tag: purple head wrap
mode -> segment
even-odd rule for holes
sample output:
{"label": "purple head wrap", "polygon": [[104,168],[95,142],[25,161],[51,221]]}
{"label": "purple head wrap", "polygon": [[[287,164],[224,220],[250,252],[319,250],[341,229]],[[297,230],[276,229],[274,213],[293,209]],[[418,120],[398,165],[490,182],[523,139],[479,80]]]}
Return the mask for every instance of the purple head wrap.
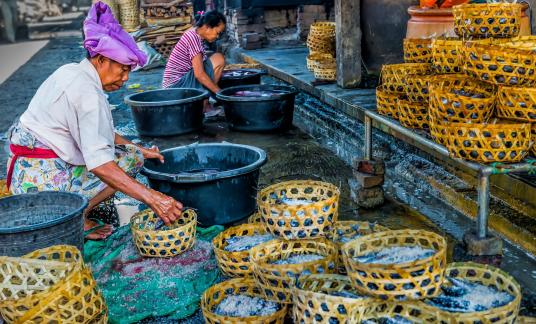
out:
{"label": "purple head wrap", "polygon": [[147,61],[147,57],[145,53],[138,48],[132,36],[125,32],[113,15],[111,9],[104,3],[98,0],[91,8],[86,19],[85,19],[83,28],[85,37],[83,45],[88,51],[91,57],[100,54],[108,58],[125,65],[129,65],[133,68],[137,66],[143,67]]}

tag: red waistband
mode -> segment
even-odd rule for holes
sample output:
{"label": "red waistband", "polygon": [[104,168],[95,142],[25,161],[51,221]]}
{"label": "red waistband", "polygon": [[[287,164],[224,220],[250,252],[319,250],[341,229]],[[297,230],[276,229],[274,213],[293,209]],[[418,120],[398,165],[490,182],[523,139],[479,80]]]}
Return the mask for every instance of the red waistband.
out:
{"label": "red waistband", "polygon": [[9,190],[11,183],[14,165],[18,157],[37,158],[43,159],[58,158],[58,155],[54,151],[50,149],[38,148],[31,148],[24,146],[10,144],[10,150],[13,155],[11,162],[8,168],[7,175],[7,187]]}

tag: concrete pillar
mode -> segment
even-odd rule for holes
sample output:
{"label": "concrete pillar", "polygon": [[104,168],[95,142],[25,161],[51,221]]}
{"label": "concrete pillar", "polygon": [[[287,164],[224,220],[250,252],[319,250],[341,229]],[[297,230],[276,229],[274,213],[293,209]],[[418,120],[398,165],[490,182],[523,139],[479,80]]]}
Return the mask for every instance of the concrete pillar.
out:
{"label": "concrete pillar", "polygon": [[335,0],[336,41],[337,63],[337,84],[343,88],[354,88],[358,86],[361,80],[361,39],[360,16],[360,0]]}

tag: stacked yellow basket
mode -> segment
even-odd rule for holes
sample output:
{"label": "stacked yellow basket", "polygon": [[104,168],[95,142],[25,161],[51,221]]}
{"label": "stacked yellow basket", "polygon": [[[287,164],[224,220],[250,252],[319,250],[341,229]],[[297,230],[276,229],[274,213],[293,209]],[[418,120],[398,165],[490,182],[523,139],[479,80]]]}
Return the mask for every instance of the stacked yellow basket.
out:
{"label": "stacked yellow basket", "polygon": [[307,68],[314,73],[316,79],[321,80],[327,80],[332,81],[336,79],[335,47],[335,23],[331,22],[316,22],[311,25],[307,41],[307,46],[310,52],[310,53],[307,57]]}

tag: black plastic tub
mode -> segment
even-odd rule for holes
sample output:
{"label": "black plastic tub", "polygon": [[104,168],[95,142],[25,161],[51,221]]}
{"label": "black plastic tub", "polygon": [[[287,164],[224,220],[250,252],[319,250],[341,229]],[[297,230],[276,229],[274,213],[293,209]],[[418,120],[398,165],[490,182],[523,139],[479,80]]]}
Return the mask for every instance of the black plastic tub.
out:
{"label": "black plastic tub", "polygon": [[147,160],[141,172],[148,177],[150,187],[165,194],[169,195],[182,202],[184,206],[196,208],[198,215],[198,220],[202,226],[208,226],[216,224],[226,224],[246,218],[256,210],[256,202],[258,179],[261,166],[265,164],[267,160],[266,154],[262,149],[251,146],[227,143],[214,143],[196,144],[174,148],[162,151],[165,161],[164,165],[157,161]]}
{"label": "black plastic tub", "polygon": [[131,107],[133,117],[138,133],[143,136],[167,136],[183,134],[191,132],[200,129],[203,123],[203,101],[209,97],[209,91],[191,88],[169,88],[149,91],[129,95],[123,100]]}
{"label": "black plastic tub", "polygon": [[[235,86],[246,85],[255,85],[260,84],[261,80],[261,75],[266,73],[264,71],[255,69],[235,69],[231,70],[227,70],[223,71],[223,73],[218,85],[222,89],[231,87]],[[240,73],[243,75],[229,75],[233,73]]]}
{"label": "black plastic tub", "polygon": [[[297,92],[296,88],[280,85],[250,85],[233,87],[221,90],[217,95],[217,99],[223,104],[225,111],[225,115],[231,129],[239,131],[254,132],[259,132],[282,131],[291,127],[293,118],[295,96]],[[263,92],[276,91],[280,93],[264,97],[242,97],[232,96],[239,91],[244,91]]]}
{"label": "black plastic tub", "polygon": [[4,255],[18,257],[38,249],[60,244],[73,245],[82,251],[84,241],[83,230],[83,211],[88,207],[88,201],[84,196],[74,193],[50,191],[15,195],[0,199],[0,255]]}

